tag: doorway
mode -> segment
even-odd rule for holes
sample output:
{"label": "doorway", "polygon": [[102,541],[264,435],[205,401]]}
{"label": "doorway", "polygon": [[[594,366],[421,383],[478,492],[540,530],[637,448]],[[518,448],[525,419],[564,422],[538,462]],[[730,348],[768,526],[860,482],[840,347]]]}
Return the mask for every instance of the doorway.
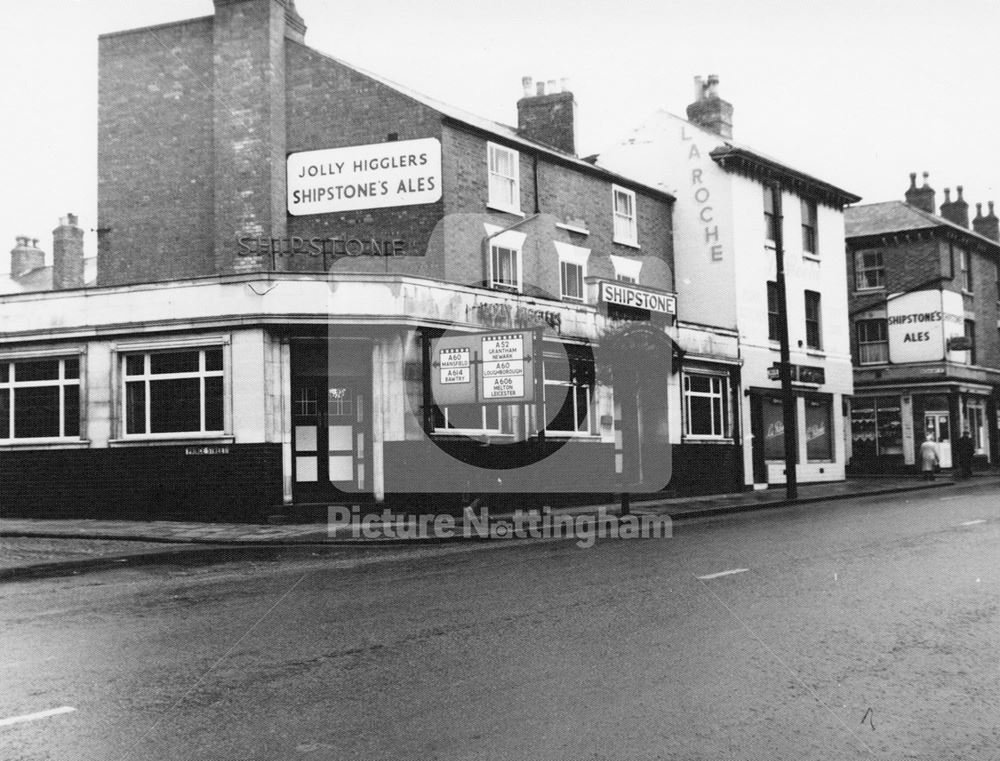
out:
{"label": "doorway", "polygon": [[925,438],[937,442],[939,464],[942,469],[953,467],[950,433],[950,413],[946,411],[926,411],[924,417],[924,424]]}

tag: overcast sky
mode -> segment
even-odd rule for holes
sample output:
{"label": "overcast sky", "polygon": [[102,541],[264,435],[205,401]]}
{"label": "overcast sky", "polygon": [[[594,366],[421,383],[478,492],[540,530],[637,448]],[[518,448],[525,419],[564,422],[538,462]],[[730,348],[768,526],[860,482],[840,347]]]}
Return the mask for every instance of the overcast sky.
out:
{"label": "overcast sky", "polygon": [[[578,151],[582,156],[602,150],[660,107],[681,115],[692,98],[694,75],[719,74],[721,95],[735,105],[733,138],[873,201],[901,198],[911,171],[929,171],[936,190],[963,184],[968,202],[1000,200],[1000,81],[1000,3],[995,0],[838,0],[717,0],[713,3],[669,0],[506,0],[502,3],[434,2],[423,0],[296,0],[311,46],[476,114],[514,124],[522,74],[539,79],[570,78],[578,105]],[[51,231],[65,212],[77,212],[88,233],[88,254],[93,255],[96,220],[97,34],[212,14],[212,0],[33,0],[5,3],[7,31],[1,53],[3,120],[2,163],[4,178],[0,200],[0,271],[6,269],[16,234],[33,236],[50,253]]]}

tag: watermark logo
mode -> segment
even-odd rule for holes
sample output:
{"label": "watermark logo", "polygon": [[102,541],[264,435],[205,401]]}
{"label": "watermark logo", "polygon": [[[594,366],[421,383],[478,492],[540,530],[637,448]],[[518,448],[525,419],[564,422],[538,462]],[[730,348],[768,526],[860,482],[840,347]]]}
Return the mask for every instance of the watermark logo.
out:
{"label": "watermark logo", "polygon": [[387,508],[377,512],[364,512],[360,506],[331,506],[328,511],[327,536],[337,539],[394,541],[398,540],[513,539],[574,539],[578,547],[586,549],[593,547],[598,539],[659,539],[672,538],[673,530],[671,518],[665,515],[613,515],[602,507],[593,513],[575,514],[553,511],[548,505],[538,510],[520,510],[508,515],[490,516],[488,508],[476,510],[468,506],[460,517],[447,514],[419,515],[397,513]]}

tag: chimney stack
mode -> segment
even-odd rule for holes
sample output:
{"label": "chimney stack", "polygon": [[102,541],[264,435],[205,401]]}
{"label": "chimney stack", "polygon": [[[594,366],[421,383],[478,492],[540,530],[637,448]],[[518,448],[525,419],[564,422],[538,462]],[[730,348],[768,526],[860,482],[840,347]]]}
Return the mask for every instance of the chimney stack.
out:
{"label": "chimney stack", "polygon": [[37,239],[31,239],[26,236],[16,236],[16,245],[11,251],[10,277],[15,279],[23,276],[32,270],[43,267],[45,257],[44,252],[37,247]]}
{"label": "chimney stack", "polygon": [[718,94],[719,76],[712,74],[707,77],[707,81],[698,76],[694,77],[695,87],[695,100],[687,108],[687,116],[689,121],[703,128],[713,132],[725,138],[732,138],[732,126],[733,106],[728,102],[720,98]]}
{"label": "chimney stack", "polygon": [[940,208],[940,216],[956,225],[966,228],[969,227],[968,204],[963,197],[963,186],[957,186],[957,199],[951,202],[949,189],[945,189],[945,201]]}
{"label": "chimney stack", "polygon": [[54,290],[73,288],[79,288],[84,286],[84,266],[83,231],[77,224],[77,216],[71,213],[60,219],[60,224],[53,232],[53,259],[52,286]]}
{"label": "chimney stack", "polygon": [[936,202],[935,191],[928,183],[929,174],[925,171],[923,174],[923,186],[918,188],[916,184],[916,173],[910,173],[911,186],[905,193],[905,202],[908,204],[931,214],[936,214]]}
{"label": "chimney stack", "polygon": [[976,203],[977,213],[976,218],[972,221],[972,225],[975,232],[982,236],[998,242],[1000,242],[1000,222],[994,211],[994,201],[988,202],[989,213],[986,216],[982,215],[982,203]]}
{"label": "chimney stack", "polygon": [[558,88],[555,79],[549,80],[547,84],[542,80],[538,80],[535,94],[531,94],[532,77],[522,77],[522,85],[525,95],[517,102],[518,116],[518,131],[523,137],[540,142],[564,152],[575,155],[575,119],[576,103],[566,78],[561,79],[562,87]]}

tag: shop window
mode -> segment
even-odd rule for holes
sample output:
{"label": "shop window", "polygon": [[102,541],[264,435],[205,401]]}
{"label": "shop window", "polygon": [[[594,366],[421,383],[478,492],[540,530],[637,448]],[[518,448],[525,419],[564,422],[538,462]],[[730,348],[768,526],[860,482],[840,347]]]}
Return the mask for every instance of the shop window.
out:
{"label": "shop window", "polygon": [[436,408],[434,412],[434,428],[437,433],[484,434],[491,435],[503,433],[503,413],[506,405],[493,405],[467,404]]}
{"label": "shop window", "polygon": [[974,443],[974,451],[976,455],[986,455],[988,450],[986,420],[987,420],[985,403],[978,401],[969,401],[967,404],[967,424]]}
{"label": "shop window", "polygon": [[885,456],[902,457],[903,451],[901,409],[900,397],[859,397],[853,401],[851,413],[851,428],[854,457],[862,460]]}
{"label": "shop window", "polygon": [[634,192],[617,186],[613,186],[613,216],[614,220],[613,233],[613,242],[633,246],[638,246],[636,210],[636,197]]}
{"label": "shop window", "polygon": [[767,288],[768,330],[768,338],[772,341],[780,341],[780,310],[778,284],[774,281],[767,281]]}
{"label": "shop window", "polygon": [[584,270],[582,265],[565,261],[560,262],[561,294],[564,299],[581,302],[584,300],[583,292],[584,276]]}
{"label": "shop window", "polygon": [[768,246],[772,248],[776,245],[777,235],[777,205],[775,195],[775,189],[770,186],[763,186],[763,211],[765,231],[765,239]]}
{"label": "shop window", "polygon": [[803,252],[807,254],[818,255],[817,236],[817,206],[816,202],[805,199],[801,199],[801,219],[802,241]]}
{"label": "shop window", "polygon": [[831,399],[827,397],[812,397],[806,396],[805,401],[806,448],[807,462],[825,462],[833,460],[832,413],[831,406]]}
{"label": "shop window", "polygon": [[857,290],[867,290],[884,288],[885,282],[885,270],[883,260],[883,255],[881,251],[857,251],[855,255],[855,286]]}
{"label": "shop window", "polygon": [[684,389],[685,435],[689,438],[714,439],[728,438],[728,384],[726,376],[694,374],[684,375],[683,385]]}
{"label": "shop window", "polygon": [[806,290],[804,293],[805,301],[805,316],[806,344],[808,348],[818,350],[822,348],[821,335],[821,296],[818,292]]}
{"label": "shop window", "polygon": [[0,362],[0,440],[80,438],[80,365],[78,357],[29,359]]}
{"label": "shop window", "polygon": [[856,327],[859,355],[859,361],[860,365],[873,364],[880,364],[888,362],[887,320],[884,318],[857,320]]}
{"label": "shop window", "polygon": [[785,456],[783,405],[780,397],[765,396],[762,400],[762,412],[764,439],[764,455],[766,460],[783,460]]}
{"label": "shop window", "polygon": [[545,410],[546,432],[556,435],[589,435],[593,433],[593,407],[595,402],[594,363],[588,352],[569,346],[545,352],[543,366],[545,390]]}
{"label": "shop window", "polygon": [[491,286],[498,289],[519,292],[521,285],[521,270],[520,263],[521,253],[519,249],[493,244],[491,248]]}
{"label": "shop window", "polygon": [[964,322],[964,335],[969,343],[969,348],[966,352],[966,363],[970,365],[975,365],[977,360],[976,353],[975,328],[975,321],[967,319]]}
{"label": "shop window", "polygon": [[126,354],[123,359],[124,381],[124,414],[126,435],[170,434],[179,433],[222,433],[224,429],[224,380],[222,347],[135,353]]}
{"label": "shop window", "polygon": [[958,249],[958,255],[962,288],[964,292],[973,293],[973,277],[970,254],[968,250],[962,249]]}
{"label": "shop window", "polygon": [[488,143],[488,167],[489,171],[488,188],[488,206],[502,210],[520,214],[519,168],[519,155],[517,151],[492,143]]}

